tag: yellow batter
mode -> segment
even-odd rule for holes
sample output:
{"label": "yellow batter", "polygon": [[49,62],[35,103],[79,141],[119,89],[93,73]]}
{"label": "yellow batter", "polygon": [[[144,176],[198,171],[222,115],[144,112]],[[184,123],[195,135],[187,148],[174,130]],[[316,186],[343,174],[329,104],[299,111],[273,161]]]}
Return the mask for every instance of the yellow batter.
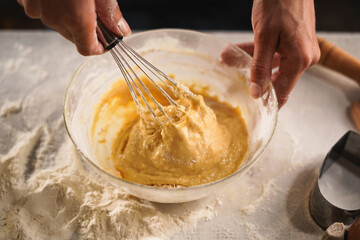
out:
{"label": "yellow batter", "polygon": [[[178,111],[165,100],[159,92],[154,89],[150,89],[157,100],[165,106],[165,111],[172,120],[173,124],[167,123],[159,125],[148,111],[143,116],[147,121],[141,121],[124,79],[113,83],[111,88],[104,96],[96,108],[91,133],[94,144],[105,144],[110,131],[116,131],[113,135],[110,160],[117,171],[112,173],[127,180],[146,185],[169,186],[190,186],[208,183],[225,177],[236,171],[243,159],[248,149],[248,135],[244,121],[239,110],[226,103],[220,101],[215,97],[210,97],[205,91],[194,93],[199,94],[193,97],[183,96],[175,100],[183,106],[183,111]],[[166,121],[163,115],[160,120]],[[122,126],[117,130],[116,125]]]}

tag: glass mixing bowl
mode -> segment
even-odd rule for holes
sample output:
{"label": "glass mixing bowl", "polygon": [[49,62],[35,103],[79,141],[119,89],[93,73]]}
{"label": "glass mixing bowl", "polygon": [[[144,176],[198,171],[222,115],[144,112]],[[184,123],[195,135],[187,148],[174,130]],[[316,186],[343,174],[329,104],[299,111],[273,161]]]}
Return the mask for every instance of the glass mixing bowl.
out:
{"label": "glass mixing bowl", "polygon": [[[235,46],[225,41],[207,34],[185,30],[156,30],[135,34],[124,39],[132,47],[152,63],[167,74],[175,74],[177,80],[188,84],[196,81],[196,86],[208,86],[211,94],[217,95],[220,100],[228,102],[235,106],[240,107],[242,115],[246,123],[249,136],[249,148],[245,158],[236,172],[222,179],[207,184],[180,188],[165,188],[138,184],[116,177],[101,167],[112,168],[110,161],[105,161],[110,152],[111,148],[101,149],[103,155],[95,157],[95,152],[100,150],[98,145],[93,147],[90,136],[90,129],[92,125],[95,107],[102,95],[108,91],[112,83],[122,77],[117,65],[110,54],[105,54],[88,58],[79,68],[73,77],[65,95],[64,115],[66,127],[69,135],[85,163],[89,165],[88,169],[95,172],[112,184],[137,197],[152,201],[166,203],[184,202],[199,199],[222,189],[226,185],[235,181],[248,169],[254,164],[270,141],[276,126],[278,107],[275,92],[272,85],[262,98],[254,99],[250,97],[248,85],[251,57]],[[230,47],[237,58],[237,67],[229,67],[220,60],[220,56],[225,47]]]}

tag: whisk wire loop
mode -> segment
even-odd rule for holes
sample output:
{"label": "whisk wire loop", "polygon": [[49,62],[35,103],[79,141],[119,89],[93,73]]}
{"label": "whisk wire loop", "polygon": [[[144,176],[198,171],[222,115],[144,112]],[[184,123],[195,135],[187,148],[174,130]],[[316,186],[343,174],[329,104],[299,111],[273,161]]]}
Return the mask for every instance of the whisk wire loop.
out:
{"label": "whisk wire loop", "polygon": [[[109,51],[114,52],[116,53],[111,55],[113,55],[113,57],[118,58],[120,63],[121,63],[122,73],[126,79],[127,78],[130,83],[130,85],[134,86],[136,88],[129,88],[130,91],[136,91],[136,93],[132,94],[130,94],[136,98],[137,98],[137,93],[140,95],[144,103],[149,110],[157,121],[159,120],[155,112],[150,105],[147,100],[145,96],[137,84],[134,80],[134,78],[137,80],[148,96],[154,103],[155,105],[164,116],[170,121],[172,121],[170,119],[165,112],[163,107],[153,96],[147,87],[135,72],[128,62],[117,48],[117,46],[116,46]],[[127,53],[120,47],[121,50],[131,59]],[[141,105],[139,100],[138,99],[134,102]],[[138,66],[136,62],[134,60],[133,63]],[[120,60],[118,57],[116,56],[120,56]]]}
{"label": "whisk wire loop", "polygon": [[[124,77],[124,79],[130,91],[130,93],[136,105],[136,106],[141,107],[141,104],[136,94],[136,92],[133,86],[130,81],[131,81],[128,76],[125,69],[126,69],[125,67],[118,57],[114,51],[110,51],[121,72]],[[142,112],[143,111],[140,111],[140,115]]]}
{"label": "whisk wire loop", "polygon": [[[97,33],[99,41],[103,44],[104,48],[110,52],[120,70],[129,89],[131,95],[138,109],[141,118],[145,121],[143,115],[144,111],[149,110],[156,121],[162,126],[162,123],[158,115],[151,104],[147,100],[151,100],[159,111],[165,117],[167,121],[173,124],[171,120],[165,111],[164,107],[153,95],[149,89],[139,76],[141,74],[145,76],[160,92],[170,104],[180,111],[183,111],[178,104],[163,87],[171,90],[175,97],[179,97],[180,93],[185,93],[188,95],[193,95],[187,88],[181,88],[181,92],[180,92],[179,84],[173,79],[157,68],[129,46],[129,45],[124,42],[122,37],[117,35],[112,32],[103,24],[98,17]],[[140,69],[139,73],[137,73],[137,69]],[[162,87],[159,83],[163,85]]]}
{"label": "whisk wire loop", "polygon": [[[152,73],[155,77],[169,88],[172,89],[175,94],[177,95],[179,94],[175,91],[174,87],[177,87],[177,82],[176,82],[160,70],[150,63],[127,44],[123,41],[121,41],[119,45],[120,47],[125,53],[129,58],[131,58],[125,49],[132,54],[133,57],[137,59],[139,63],[141,63],[143,67],[144,67]],[[177,106],[178,104],[171,98],[167,92],[150,77],[148,73],[144,71],[144,73],[152,83],[154,83],[158,90],[166,97],[170,104]],[[170,86],[167,82],[162,79],[165,78],[170,82],[175,86]],[[137,67],[141,69],[139,65],[135,60],[134,62]],[[163,78],[162,78],[155,73],[155,72],[159,73]]]}

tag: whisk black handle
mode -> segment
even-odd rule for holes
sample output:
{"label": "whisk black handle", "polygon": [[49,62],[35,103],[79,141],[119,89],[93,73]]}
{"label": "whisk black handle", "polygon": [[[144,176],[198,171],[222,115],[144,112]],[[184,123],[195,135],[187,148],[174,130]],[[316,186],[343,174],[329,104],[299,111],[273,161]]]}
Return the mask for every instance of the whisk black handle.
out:
{"label": "whisk black handle", "polygon": [[107,51],[113,48],[118,42],[122,40],[123,37],[117,35],[111,31],[103,24],[99,18],[97,18],[97,29],[96,27],[97,35],[99,40]]}

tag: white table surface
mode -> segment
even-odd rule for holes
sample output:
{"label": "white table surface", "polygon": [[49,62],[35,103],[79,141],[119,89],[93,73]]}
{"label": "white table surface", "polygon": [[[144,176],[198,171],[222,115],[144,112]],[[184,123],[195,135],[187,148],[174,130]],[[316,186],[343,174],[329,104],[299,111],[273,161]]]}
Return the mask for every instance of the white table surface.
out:
{"label": "white table surface", "polygon": [[[223,203],[216,210],[218,215],[211,220],[201,222],[193,229],[176,234],[172,239],[319,239],[323,232],[310,218],[308,210],[308,196],[319,167],[330,148],[339,138],[349,130],[355,130],[348,113],[348,108],[353,101],[360,99],[360,88],[348,78],[319,66],[314,66],[305,72],[292,93],[288,102],[279,114],[279,122],[273,139],[259,162],[237,183],[217,194]],[[23,110],[14,116],[0,117],[0,154],[5,154],[15,143],[15,131],[28,131],[34,128],[37,122],[47,122],[50,128],[54,127],[61,118],[64,93],[72,75],[85,58],[77,53],[74,46],[55,33],[46,31],[0,31],[0,110],[5,101],[21,101]],[[338,33],[319,33],[319,35],[332,41],[360,59],[360,34]],[[232,42],[250,41],[253,35],[248,32],[210,32]],[[44,114],[41,110],[41,104],[53,107],[53,112]],[[35,101],[29,102],[28,95],[38,95]],[[43,92],[44,86],[53,90]],[[21,120],[27,118],[26,124]]]}

